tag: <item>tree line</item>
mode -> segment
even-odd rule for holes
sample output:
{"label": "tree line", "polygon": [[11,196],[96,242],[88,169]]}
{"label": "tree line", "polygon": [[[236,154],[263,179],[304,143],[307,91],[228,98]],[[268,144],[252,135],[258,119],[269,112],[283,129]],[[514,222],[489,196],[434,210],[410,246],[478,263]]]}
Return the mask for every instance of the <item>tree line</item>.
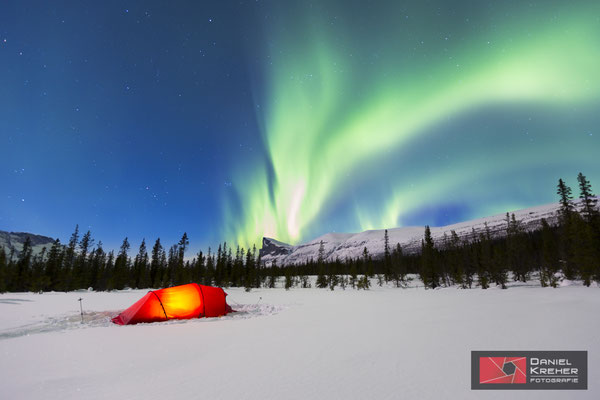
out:
{"label": "tree line", "polygon": [[[248,249],[221,244],[215,253],[209,248],[206,254],[201,251],[192,258],[186,258],[190,240],[185,232],[177,244],[165,249],[159,237],[150,250],[143,239],[134,257],[129,256],[131,245],[126,237],[118,252],[104,250],[102,242],[96,244],[89,230],[81,236],[78,225],[65,246],[57,238],[50,248],[33,255],[30,238],[25,240],[22,250],[16,258],[13,249],[8,253],[0,247],[0,292],[33,291],[66,291],[91,288],[99,291],[129,288],[158,288],[194,282],[214,286],[255,288],[282,285],[287,289],[294,287],[342,288],[368,289],[374,280],[377,285],[392,284],[398,287],[406,287],[409,274],[417,274],[426,288],[455,285],[465,288],[479,287],[485,289],[494,284],[505,289],[509,279],[526,282],[536,272],[542,286],[557,287],[561,279],[581,279],[587,287],[594,281],[600,281],[600,213],[589,180],[580,173],[577,178],[580,192],[578,203],[574,202],[571,189],[560,179],[557,188],[560,205],[557,222],[542,220],[540,229],[529,231],[514,216],[507,213],[504,235],[494,235],[486,225],[483,232],[472,232],[471,238],[460,238],[453,230],[435,243],[428,225],[425,229],[420,252],[407,254],[400,244],[390,245],[387,229],[384,233],[384,252],[382,257],[373,257],[365,246],[361,258],[326,260],[324,242],[320,243],[317,259],[291,265],[265,264],[256,248]],[[316,275],[316,282],[308,278]]]}

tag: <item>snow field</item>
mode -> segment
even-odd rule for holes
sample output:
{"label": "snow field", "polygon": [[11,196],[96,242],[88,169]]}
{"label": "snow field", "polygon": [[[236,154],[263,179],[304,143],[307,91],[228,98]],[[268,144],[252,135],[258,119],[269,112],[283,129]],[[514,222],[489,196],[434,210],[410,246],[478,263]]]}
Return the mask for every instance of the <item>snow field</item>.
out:
{"label": "snow field", "polygon": [[[600,293],[597,287],[587,288],[568,282],[558,289],[542,288],[532,281],[528,284],[514,284],[507,290],[456,289],[424,290],[421,286],[402,289],[374,286],[370,291],[314,289],[261,289],[248,292],[235,288],[226,289],[230,306],[241,311],[221,318],[123,326],[112,325],[109,318],[142,297],[146,291],[49,293],[45,294],[13,293],[0,295],[0,399],[155,399],[178,398],[249,399],[482,399],[508,398],[581,399],[599,398],[600,355]],[[589,389],[585,391],[470,391],[470,350],[588,350]],[[80,322],[78,297],[83,297],[85,324]]]}

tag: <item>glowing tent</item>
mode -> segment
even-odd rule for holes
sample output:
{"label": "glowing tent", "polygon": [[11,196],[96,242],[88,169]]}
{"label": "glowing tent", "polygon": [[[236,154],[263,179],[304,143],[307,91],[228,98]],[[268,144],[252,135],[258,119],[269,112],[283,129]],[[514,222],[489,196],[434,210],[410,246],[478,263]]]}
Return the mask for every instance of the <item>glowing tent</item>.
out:
{"label": "glowing tent", "polygon": [[134,324],[144,322],[151,322],[166,321],[172,319],[186,319],[206,317],[217,317],[225,315],[233,310],[226,302],[226,294],[222,288],[200,285],[193,283],[149,292],[141,299],[112,319],[114,323],[121,325]]}

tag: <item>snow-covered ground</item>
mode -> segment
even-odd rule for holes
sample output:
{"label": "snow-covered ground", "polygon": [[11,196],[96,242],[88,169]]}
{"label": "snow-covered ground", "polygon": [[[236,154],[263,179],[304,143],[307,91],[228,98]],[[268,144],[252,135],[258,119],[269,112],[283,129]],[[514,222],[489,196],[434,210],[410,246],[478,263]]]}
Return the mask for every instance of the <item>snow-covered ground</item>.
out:
{"label": "snow-covered ground", "polygon": [[[121,326],[110,324],[110,317],[142,297],[146,291],[139,290],[104,293],[87,292],[38,294],[26,293],[0,295],[0,399],[161,399],[188,398],[227,399],[520,399],[600,399],[600,289],[572,284],[553,289],[532,284],[513,285],[507,290],[455,289],[425,290],[419,287],[403,289],[373,287],[370,291],[311,289],[259,289],[248,293],[240,289],[227,289],[229,303],[240,312],[221,318]],[[589,390],[583,391],[470,391],[470,354],[471,350],[587,350],[589,359]],[[81,296],[85,312],[85,324],[80,322],[78,300]]]}

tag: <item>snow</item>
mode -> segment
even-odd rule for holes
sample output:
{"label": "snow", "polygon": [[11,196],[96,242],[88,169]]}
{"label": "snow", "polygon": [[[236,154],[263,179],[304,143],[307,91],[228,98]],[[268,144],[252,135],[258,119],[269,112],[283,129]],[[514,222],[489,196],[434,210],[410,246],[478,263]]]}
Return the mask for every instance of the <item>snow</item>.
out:
{"label": "snow", "polygon": [[[503,398],[586,399],[599,398],[600,364],[600,318],[600,293],[597,286],[588,289],[577,282],[563,282],[559,289],[541,288],[537,283],[513,284],[507,291],[496,288],[461,290],[454,287],[425,291],[415,279],[409,288],[373,287],[370,291],[314,289],[262,289],[246,292],[241,289],[227,288],[229,303],[240,312],[220,318],[122,326],[111,324],[108,319],[144,295],[146,290],[129,290],[116,292],[12,293],[0,295],[0,399],[163,399],[180,398],[239,399],[357,399],[376,398],[439,399],[490,399]],[[470,354],[471,350],[587,350],[589,355],[589,390],[580,392],[548,391],[470,391]],[[80,323],[78,300],[82,297],[86,323]]]}

